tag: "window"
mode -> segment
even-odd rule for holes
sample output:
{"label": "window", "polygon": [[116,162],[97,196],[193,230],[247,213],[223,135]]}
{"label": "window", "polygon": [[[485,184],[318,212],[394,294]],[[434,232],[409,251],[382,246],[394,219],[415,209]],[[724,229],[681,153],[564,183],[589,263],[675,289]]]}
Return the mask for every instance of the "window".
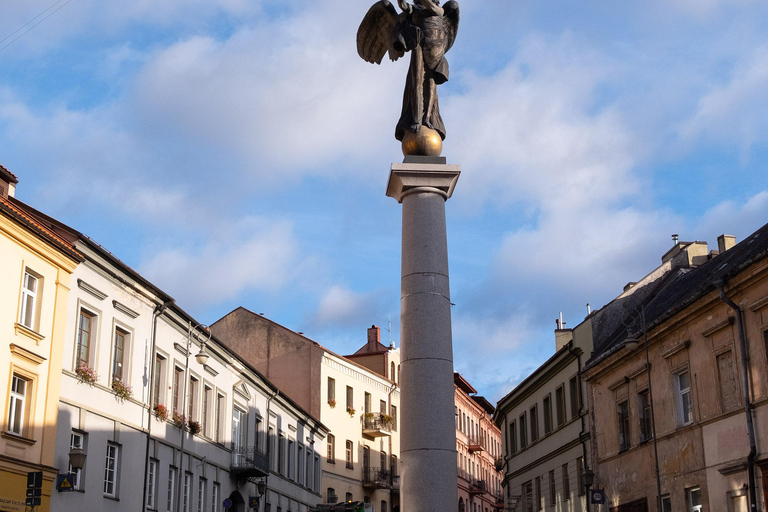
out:
{"label": "window", "polygon": [[537,442],[538,438],[538,414],[537,405],[533,405],[535,406],[531,407],[529,412],[530,416],[530,437],[531,443]]}
{"label": "window", "polygon": [[156,354],[155,361],[154,376],[153,399],[153,404],[156,405],[165,403],[165,398],[164,394],[166,386],[163,386],[162,383],[165,382],[165,377],[166,359],[159,354]]}
{"label": "window", "polygon": [[318,455],[315,455],[314,460],[314,475],[315,477],[313,486],[308,486],[312,490],[318,490],[320,487],[321,474],[320,463],[320,459]]}
{"label": "window", "polygon": [[332,434],[328,434],[326,444],[327,442],[327,461],[331,463],[335,463],[335,436]]}
{"label": "window", "polygon": [[235,453],[239,453],[243,445],[244,435],[247,428],[245,424],[245,413],[237,407],[233,408],[232,423],[232,448]]}
{"label": "window", "polygon": [[686,493],[689,512],[701,512],[703,508],[702,509],[701,495],[701,491],[700,487],[686,489]]}
{"label": "window", "polygon": [[[542,495],[541,488],[541,479],[538,475],[535,479],[535,494],[536,492],[535,505],[534,510],[541,510]],[[497,485],[498,487],[498,480]]]}
{"label": "window", "polygon": [[387,503],[384,499],[383,501],[382,499],[381,504],[380,512],[387,512]]}
{"label": "window", "polygon": [[366,413],[370,413],[371,411],[371,394],[366,392],[364,394],[364,412]]}
{"label": "window", "polygon": [[187,418],[190,421],[196,420],[197,412],[198,385],[199,383],[198,379],[191,375],[189,379],[188,395]]}
{"label": "window", "polygon": [[354,467],[353,462],[353,442],[347,439],[346,444],[346,467],[351,469]]}
{"label": "window", "polygon": [[215,423],[215,430],[214,437],[217,442],[222,442],[222,420],[226,405],[226,397],[222,394],[217,394],[216,412]]}
{"label": "window", "polygon": [[338,497],[336,496],[335,489],[330,487],[328,487],[326,493],[326,499],[328,503],[334,503],[337,501]]}
{"label": "window", "polygon": [[380,400],[380,413],[383,414],[387,414],[387,405],[386,401],[382,400]]}
{"label": "window", "polygon": [[398,426],[397,407],[393,405],[389,408],[391,408],[392,424],[392,429],[393,431],[397,431]]}
{"label": "window", "polygon": [[178,367],[174,367],[174,377],[172,389],[173,393],[173,413],[183,414],[183,404],[182,406],[183,398],[182,396],[183,390],[181,389],[183,381],[184,370]]}
{"label": "window", "polygon": [[[210,426],[210,411],[209,411],[211,404],[213,390],[209,385],[204,385],[203,400],[201,415],[201,428],[203,435],[211,437]],[[258,428],[255,433],[257,441],[258,441]],[[256,447],[258,447],[258,442],[256,443]]]}
{"label": "window", "polygon": [[104,487],[103,492],[105,496],[112,497],[117,497],[117,491],[118,461],[119,450],[118,445],[108,442],[106,454],[105,468]]}
{"label": "window", "polygon": [[640,442],[644,442],[652,438],[651,417],[651,413],[649,393],[647,389],[638,393],[638,410],[640,433]]}
{"label": "window", "polygon": [[584,481],[584,470],[583,457],[579,457],[576,461],[577,479],[577,493],[580,497],[586,493]]}
{"label": "window", "polygon": [[550,469],[549,474],[549,490],[550,506],[554,506],[556,502],[556,498],[555,475],[555,471]]}
{"label": "window", "polygon": [[192,473],[186,472],[184,475],[184,479],[182,493],[182,508],[183,512],[189,512],[191,484]]}
{"label": "window", "polygon": [[571,407],[571,417],[574,418],[579,415],[580,405],[579,393],[578,384],[578,379],[576,375],[570,379],[569,384]]}
{"label": "window", "polygon": [[630,433],[629,426],[629,416],[628,403],[625,401],[617,405],[617,414],[619,438],[619,450],[624,451],[630,447],[630,441],[629,437]]}
{"label": "window", "polygon": [[304,447],[300,444],[298,448],[297,474],[297,483],[304,486]]}
{"label": "window", "polygon": [[523,508],[522,510],[526,512],[533,512],[534,508],[533,507],[533,486],[531,481],[522,484],[522,491],[521,491],[523,503],[522,504]]}
{"label": "window", "polygon": [[262,425],[262,420],[258,415],[255,419],[254,432],[254,447],[257,451],[261,451],[260,435],[262,428],[261,423]]}
{"label": "window", "polygon": [[[72,431],[70,438],[70,449],[85,449],[84,437],[83,433],[76,432]],[[76,490],[81,490],[81,478],[82,472],[84,468],[74,470],[70,464],[68,467],[68,473],[74,474],[74,478],[73,487]]]}
{"label": "window", "polygon": [[672,512],[671,502],[671,498],[669,494],[662,496],[662,503],[661,512]]}
{"label": "window", "polygon": [[19,323],[28,329],[37,330],[37,311],[39,291],[38,292],[40,278],[26,269],[23,277],[20,314]]}
{"label": "window", "polygon": [[564,388],[562,385],[556,389],[556,413],[557,425],[558,427],[562,426],[565,422],[565,417],[566,413],[565,409]]}
{"label": "window", "polygon": [[10,394],[8,420],[8,432],[21,436],[23,436],[26,425],[27,407],[27,400],[30,390],[30,382],[19,375],[14,373],[12,377],[12,381]]}
{"label": "window", "polygon": [[513,454],[517,452],[516,443],[517,436],[516,431],[516,422],[512,421],[509,427],[509,454]]}
{"label": "window", "polygon": [[327,382],[327,399],[329,404],[333,404],[335,407],[335,379],[328,377]]}
{"label": "window", "polygon": [[112,362],[112,379],[114,380],[123,381],[124,375],[124,356],[127,344],[128,333],[116,327],[114,335],[113,355]]}
{"label": "window", "polygon": [[545,435],[549,434],[552,430],[552,418],[551,399],[551,395],[546,395],[543,400],[544,418],[544,427]]}
{"label": "window", "polygon": [[218,508],[220,489],[220,484],[217,482],[213,482],[212,493],[211,512],[218,512],[219,508]]}
{"label": "window", "polygon": [[678,425],[683,426],[692,423],[693,419],[692,400],[690,384],[690,375],[688,371],[683,372],[675,375],[675,385],[677,393],[677,403]]}
{"label": "window", "polygon": [[569,478],[568,467],[567,463],[562,465],[562,471],[563,493],[563,497],[564,501],[570,500],[570,483]]}
{"label": "window", "polygon": [[147,488],[146,505],[148,509],[156,509],[156,493],[158,461],[154,459],[150,459],[149,463],[147,481]]}
{"label": "window", "polygon": [[295,442],[292,440],[288,440],[288,452],[287,477],[292,480],[296,479],[295,478]]}
{"label": "window", "polygon": [[172,467],[169,467],[168,479],[167,490],[167,506],[166,508],[167,512],[171,512],[175,510],[174,503],[174,499],[176,476],[176,468]]}
{"label": "window", "polygon": [[345,501],[348,502],[349,502],[353,501],[353,497],[352,493],[346,493],[345,497]]}
{"label": "window", "polygon": [[527,420],[526,413],[523,413],[519,418],[520,447],[521,450],[527,448]]}
{"label": "window", "polygon": [[81,308],[79,316],[76,361],[76,368],[89,365],[89,356],[92,337],[95,331],[95,315]]}
{"label": "window", "polygon": [[346,390],[346,409],[353,408],[353,388],[347,385]]}
{"label": "window", "polygon": [[203,477],[199,477],[198,484],[197,507],[197,512],[204,512],[204,508],[206,487],[206,481]]}
{"label": "window", "polygon": [[394,382],[395,382],[396,379],[395,374],[395,364],[396,363],[392,362],[390,364],[390,380]]}
{"label": "window", "polygon": [[285,475],[285,440],[284,436],[282,432],[280,432],[278,442],[278,471],[281,475]]}

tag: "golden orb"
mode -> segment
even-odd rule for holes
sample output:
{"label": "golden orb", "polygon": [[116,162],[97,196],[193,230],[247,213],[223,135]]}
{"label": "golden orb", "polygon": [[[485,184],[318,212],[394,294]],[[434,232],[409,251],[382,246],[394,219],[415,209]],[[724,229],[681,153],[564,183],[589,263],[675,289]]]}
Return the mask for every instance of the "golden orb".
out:
{"label": "golden orb", "polygon": [[416,133],[407,129],[402,141],[402,151],[405,156],[411,155],[430,156],[440,156],[442,149],[442,139],[439,133],[435,130],[422,125]]}

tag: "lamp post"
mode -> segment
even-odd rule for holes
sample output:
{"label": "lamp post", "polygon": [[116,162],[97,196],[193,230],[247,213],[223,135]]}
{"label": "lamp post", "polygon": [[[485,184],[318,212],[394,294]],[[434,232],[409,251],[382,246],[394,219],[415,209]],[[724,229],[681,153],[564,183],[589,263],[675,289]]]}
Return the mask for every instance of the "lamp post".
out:
{"label": "lamp post", "polygon": [[[186,354],[183,392],[181,396],[182,401],[181,406],[182,418],[184,418],[183,411],[188,399],[186,399],[189,367],[189,357],[193,336],[200,344],[200,350],[195,356],[195,360],[199,364],[204,366],[210,356],[205,352],[205,346],[212,336],[209,327],[202,324],[198,324],[193,327],[191,321],[188,324],[188,332],[186,340]],[[185,439],[185,435],[184,431],[186,426],[184,420],[180,426],[181,433],[180,454],[177,484],[176,511],[181,512],[182,477],[184,472],[183,469],[183,462]]]}
{"label": "lamp post", "polygon": [[658,454],[658,449],[655,422],[655,416],[650,368],[648,341],[646,322],[644,312],[644,307],[641,303],[640,308],[628,307],[627,306],[625,316],[622,320],[628,331],[625,346],[630,352],[638,347],[638,341],[632,330],[638,320],[635,319],[639,316],[640,320],[646,359],[646,372],[648,383],[649,406],[651,413],[651,423],[654,451],[655,470],[657,489],[657,511],[661,512],[661,487]]}
{"label": "lamp post", "polygon": [[585,489],[586,503],[586,511],[589,512],[590,510],[590,489],[594,482],[595,473],[587,466],[583,474],[583,480]]}
{"label": "lamp post", "polygon": [[512,495],[507,497],[508,502],[510,506],[509,508],[512,510],[516,510],[518,504],[521,499],[522,495]]}

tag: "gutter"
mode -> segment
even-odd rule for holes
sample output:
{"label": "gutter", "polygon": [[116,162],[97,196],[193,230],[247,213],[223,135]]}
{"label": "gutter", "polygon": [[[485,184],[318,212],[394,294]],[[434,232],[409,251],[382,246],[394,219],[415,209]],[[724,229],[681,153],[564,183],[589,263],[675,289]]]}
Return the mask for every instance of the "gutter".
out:
{"label": "gutter", "polygon": [[[586,441],[585,435],[588,435],[586,428],[584,410],[583,384],[581,375],[582,371],[581,360],[581,355],[573,351],[573,342],[572,340],[566,345],[568,348],[568,352],[577,359],[577,366],[579,406],[579,415],[581,422],[580,442],[582,446],[584,465],[582,469],[585,472],[590,469],[590,464],[588,463]],[[589,488],[585,488],[587,510],[589,510]],[[577,475],[577,482],[582,478],[581,475]]]}
{"label": "gutter", "polygon": [[151,340],[151,348],[149,362],[148,382],[149,388],[149,393],[147,421],[147,438],[145,452],[144,483],[144,488],[142,496],[142,512],[146,511],[146,498],[148,481],[149,453],[151,434],[152,418],[151,409],[153,405],[154,376],[156,344],[156,337],[157,321],[158,317],[164,313],[167,308],[175,303],[174,298],[157,305],[153,312],[153,318]]}
{"label": "gutter", "polygon": [[719,292],[720,299],[735,311],[738,331],[741,354],[742,384],[744,391],[744,409],[746,417],[750,449],[747,459],[748,478],[749,484],[750,510],[753,512],[757,512],[757,498],[756,494],[754,462],[756,457],[757,449],[752,414],[752,408],[750,400],[749,363],[749,356],[747,350],[747,342],[743,319],[744,313],[742,309],[726,295],[724,289],[725,283],[722,279],[714,283]]}

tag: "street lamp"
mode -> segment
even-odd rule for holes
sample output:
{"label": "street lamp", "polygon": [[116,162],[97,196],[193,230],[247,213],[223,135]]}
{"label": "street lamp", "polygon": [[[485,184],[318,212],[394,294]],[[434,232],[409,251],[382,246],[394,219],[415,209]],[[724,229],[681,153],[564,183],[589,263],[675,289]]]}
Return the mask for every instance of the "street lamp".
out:
{"label": "street lamp", "polygon": [[594,483],[594,479],[595,475],[593,471],[588,467],[587,467],[583,473],[582,476],[584,484],[586,500],[586,508],[587,512],[589,512],[590,508],[590,495],[589,491]]}
{"label": "street lamp", "polygon": [[640,327],[643,334],[643,338],[646,360],[646,372],[648,383],[649,406],[651,413],[651,423],[653,440],[655,463],[655,469],[657,488],[657,508],[658,512],[662,512],[661,501],[661,489],[658,450],[655,422],[655,416],[650,369],[649,351],[648,344],[647,329],[644,311],[644,306],[640,304],[639,309],[634,307],[626,306],[625,314],[622,321],[628,330],[627,338],[624,345],[628,350],[632,351],[638,347],[638,339],[633,333],[632,328],[636,326],[638,316],[640,320]]}
{"label": "street lamp", "polygon": [[[200,350],[195,356],[196,362],[201,365],[205,365],[209,357],[205,350],[206,343],[210,340],[211,336],[210,328],[202,324],[198,324],[193,327],[191,321],[188,324],[188,333],[186,341],[186,355],[184,379],[184,384],[181,405],[182,417],[185,406],[188,402],[186,398],[187,394],[187,388],[189,377],[189,358],[193,336],[200,344]],[[182,475],[183,471],[178,470],[176,501],[176,511],[181,512],[181,503]],[[179,464],[182,468],[184,452],[185,436],[184,432],[186,425],[182,424],[180,427],[181,431],[180,456]],[[190,417],[192,411],[189,411]]]}
{"label": "street lamp", "polygon": [[521,498],[521,495],[512,495],[507,497],[507,499],[510,506],[509,508],[513,510],[516,510],[518,504]]}
{"label": "street lamp", "polygon": [[69,462],[71,466],[75,473],[83,468],[85,463],[86,457],[86,452],[81,448],[72,448],[69,453]]}

